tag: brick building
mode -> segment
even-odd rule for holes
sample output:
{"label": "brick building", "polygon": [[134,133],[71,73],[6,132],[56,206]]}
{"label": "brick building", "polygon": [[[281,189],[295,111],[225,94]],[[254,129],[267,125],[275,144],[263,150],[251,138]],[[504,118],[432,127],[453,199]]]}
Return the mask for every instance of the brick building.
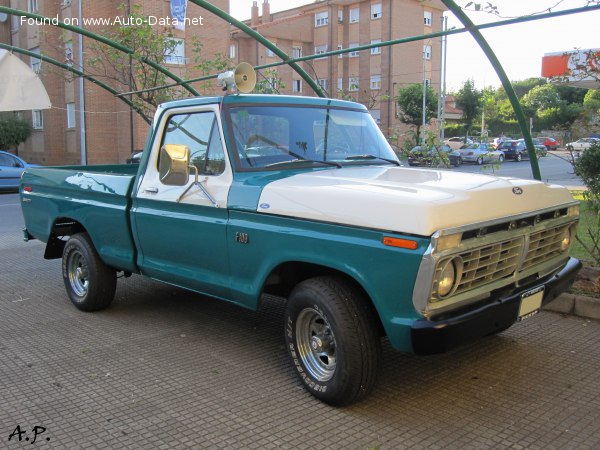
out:
{"label": "brick building", "polygon": [[[246,23],[273,42],[286,53],[295,57],[436,32],[441,30],[441,16],[446,7],[438,0],[423,2],[416,0],[324,0],[276,13],[271,13],[269,1],[263,0],[260,16],[258,2],[254,1],[251,10],[251,18]],[[367,106],[386,134],[404,128],[396,117],[397,105],[393,98],[400,87],[423,81],[423,54],[425,58],[425,77],[435,90],[439,92],[440,50],[440,38],[376,48],[301,63],[302,67],[323,87],[330,97],[351,97]],[[278,58],[264,47],[240,31],[232,30],[229,54],[236,62],[246,61],[254,65],[276,62]],[[315,95],[311,88],[288,66],[278,66],[277,72],[286,88],[280,89],[281,93],[303,95]]]}
{"label": "brick building", "polygon": [[[82,162],[82,139],[85,144],[85,162],[92,164],[124,162],[133,150],[143,148],[148,128],[147,124],[131,111],[127,104],[89,81],[83,81],[84,103],[84,134],[81,133],[79,79],[49,64],[27,56],[20,56],[23,60],[37,69],[51,99],[52,109],[41,111],[24,111],[22,116],[31,118],[34,129],[33,135],[19,148],[19,154],[30,162],[47,165],[64,164],[78,164]],[[102,34],[107,25],[83,25],[83,18],[113,18],[124,15],[124,11],[118,8],[122,3],[127,8],[135,3],[141,5],[143,15],[156,17],[158,19],[170,17],[170,0],[146,0],[142,1],[112,0],[95,1],[89,0],[0,0],[0,5],[37,13],[63,21],[67,20],[90,31]],[[4,22],[0,22],[0,41],[63,61],[72,60],[74,67],[79,67],[78,48],[80,39],[78,33],[66,32],[56,27],[22,22],[19,16],[9,16]],[[166,67],[178,76],[191,77],[200,75],[192,66],[192,37],[197,37],[203,44],[202,54],[227,53],[229,31],[222,20],[193,4],[188,2],[188,17],[203,17],[202,26],[187,26],[185,31],[173,30],[178,43],[174,53],[168,58]],[[83,37],[84,69],[92,54],[90,48],[91,40]],[[213,4],[226,11],[230,8],[228,0],[212,0]],[[159,33],[164,28],[157,23],[156,29]],[[126,86],[119,86],[117,90],[127,91]],[[114,83],[101,80],[114,87]],[[216,87],[213,93],[220,92]]]}

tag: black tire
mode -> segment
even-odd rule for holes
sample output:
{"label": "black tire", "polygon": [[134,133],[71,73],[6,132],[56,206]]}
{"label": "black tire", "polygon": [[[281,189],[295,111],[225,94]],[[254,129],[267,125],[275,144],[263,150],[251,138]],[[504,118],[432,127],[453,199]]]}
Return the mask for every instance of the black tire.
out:
{"label": "black tire", "polygon": [[498,160],[499,163],[503,163],[504,161],[504,157],[503,155],[499,155]]}
{"label": "black tire", "polygon": [[72,236],[65,245],[62,258],[62,273],[65,286],[68,295],[73,304],[80,310],[90,312],[107,308],[114,298],[116,287],[116,271],[103,263],[98,255],[88,234],[84,233],[79,233]]}
{"label": "black tire", "polygon": [[462,164],[462,158],[460,157],[458,157],[455,162],[454,167],[460,167]]}
{"label": "black tire", "polygon": [[479,157],[476,162],[478,166],[479,165],[482,165],[483,163],[483,158],[481,157]]}
{"label": "black tire", "polygon": [[516,160],[518,162],[522,161],[522,157],[521,153],[517,153],[515,161]]}
{"label": "black tire", "polygon": [[370,393],[376,382],[381,357],[380,336],[378,332],[376,316],[367,299],[358,293],[356,288],[343,279],[323,276],[306,280],[297,285],[290,294],[287,306],[285,331],[287,348],[298,376],[305,387],[313,396],[330,405],[337,406],[345,406],[359,401]]}

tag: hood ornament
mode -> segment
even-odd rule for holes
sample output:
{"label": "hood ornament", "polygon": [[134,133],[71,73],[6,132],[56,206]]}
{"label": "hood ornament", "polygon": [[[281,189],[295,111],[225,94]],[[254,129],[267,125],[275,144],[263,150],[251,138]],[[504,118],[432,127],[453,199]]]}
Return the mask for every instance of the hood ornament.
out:
{"label": "hood ornament", "polygon": [[512,191],[515,195],[519,195],[523,194],[523,189],[519,187],[514,187],[513,186]]}

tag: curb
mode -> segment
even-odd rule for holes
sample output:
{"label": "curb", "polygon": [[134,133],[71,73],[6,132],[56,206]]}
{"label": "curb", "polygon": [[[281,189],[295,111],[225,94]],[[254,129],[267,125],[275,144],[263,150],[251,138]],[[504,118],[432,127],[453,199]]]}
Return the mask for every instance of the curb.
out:
{"label": "curb", "polygon": [[563,293],[555,299],[543,307],[544,310],[560,313],[574,315],[585,318],[591,319],[600,320],[600,299],[581,295],[576,295],[567,293]]}

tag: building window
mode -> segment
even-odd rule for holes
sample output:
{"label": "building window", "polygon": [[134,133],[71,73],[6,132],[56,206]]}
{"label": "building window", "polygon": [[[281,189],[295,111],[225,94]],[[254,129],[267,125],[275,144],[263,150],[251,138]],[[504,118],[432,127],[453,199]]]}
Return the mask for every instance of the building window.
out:
{"label": "building window", "polygon": [[229,58],[231,59],[235,59],[236,55],[236,46],[235,44],[231,44],[229,47]]}
{"label": "building window", "polygon": [[39,4],[38,0],[28,0],[28,12],[35,13],[37,13],[39,10]]}
{"label": "building window", "polygon": [[[345,54],[342,53],[338,54],[338,59],[342,59],[344,55]],[[341,44],[339,44],[337,48],[339,50],[343,50],[343,45]]]}
{"label": "building window", "polygon": [[378,4],[371,4],[371,18],[372,20],[379,19],[382,17],[382,7],[381,3],[376,3]]}
{"label": "building window", "polygon": [[[359,55],[359,51],[353,51],[349,53],[349,57],[351,58],[360,56]],[[349,48],[353,48],[358,47],[358,43],[350,43],[349,46]]]}
{"label": "building window", "polygon": [[344,10],[340,9],[338,11],[338,23],[343,23],[343,11]]}
{"label": "building window", "polygon": [[424,45],[423,48],[423,55],[424,59],[429,60],[430,60],[432,55],[431,51],[432,51],[431,45]]}
{"label": "building window", "polygon": [[380,110],[370,110],[369,112],[375,121],[378,125],[381,123],[381,114]]}
{"label": "building window", "polygon": [[381,88],[381,75],[371,75],[370,80],[370,89],[373,90],[380,90]]}
{"label": "building window", "polygon": [[303,55],[302,47],[298,46],[294,46],[292,49],[292,56],[294,59],[297,58],[301,58]]}
{"label": "building window", "polygon": [[64,47],[65,57],[65,65],[66,63],[69,67],[73,66],[73,43],[70,41],[65,43]]}
{"label": "building window", "polygon": [[355,92],[359,90],[359,78],[357,77],[349,77],[348,90],[352,92]]}
{"label": "building window", "polygon": [[328,83],[328,79],[318,79],[318,81],[317,81],[319,85],[324,91],[328,91],[329,86]]}
{"label": "building window", "polygon": [[[370,49],[371,55],[373,55],[381,54],[381,47],[373,47]],[[371,44],[377,44],[382,42],[381,39],[374,39],[376,40],[371,40]]]}
{"label": "building window", "polygon": [[425,79],[425,86],[427,87],[431,87],[431,79]]}
{"label": "building window", "polygon": [[165,63],[169,64],[173,64],[182,65],[187,63],[185,56],[185,41],[182,39],[176,39],[174,38],[169,40],[172,44],[169,46],[170,48],[165,50],[164,59]]}
{"label": "building window", "polygon": [[292,84],[293,88],[293,92],[297,93],[301,93],[302,91],[302,80],[293,80]]}
{"label": "building window", "polygon": [[430,27],[432,24],[432,12],[428,11],[424,11],[424,25]]}
{"label": "building window", "polygon": [[275,92],[277,92],[279,85],[277,80],[276,77],[268,77],[267,80],[268,85],[271,90]]}
{"label": "building window", "polygon": [[38,130],[43,129],[43,111],[41,110],[32,110],[32,128]]}
{"label": "building window", "polygon": [[[322,45],[320,46],[316,46],[315,49],[315,55],[322,54],[328,51],[328,45]],[[325,59],[323,58],[316,58],[319,59]]]}
{"label": "building window", "polygon": [[320,12],[315,14],[315,27],[326,26],[329,22],[329,18],[328,11],[324,11],[326,12]]}
{"label": "building window", "polygon": [[[41,68],[41,59],[34,57],[30,57],[30,64],[31,68],[36,74],[40,72]],[[40,49],[39,47],[35,47],[30,50],[32,52],[38,55],[40,55]]]}
{"label": "building window", "polygon": [[68,129],[72,129],[76,127],[76,118],[75,103],[67,103],[66,105],[67,119],[67,127]]}
{"label": "building window", "polygon": [[360,9],[358,8],[354,8],[349,10],[349,22],[351,23],[355,23],[359,22],[360,14]]}
{"label": "building window", "polygon": [[20,16],[15,15],[11,15],[11,32],[13,32],[13,33],[18,31],[20,27]]}
{"label": "building window", "polygon": [[342,78],[338,78],[337,83],[337,89],[338,91],[342,91],[343,89],[343,80]]}
{"label": "building window", "polygon": [[[270,49],[267,48],[266,51],[266,56],[269,57],[274,57],[276,56],[275,52]],[[275,46],[277,45],[275,44],[274,44]]]}

